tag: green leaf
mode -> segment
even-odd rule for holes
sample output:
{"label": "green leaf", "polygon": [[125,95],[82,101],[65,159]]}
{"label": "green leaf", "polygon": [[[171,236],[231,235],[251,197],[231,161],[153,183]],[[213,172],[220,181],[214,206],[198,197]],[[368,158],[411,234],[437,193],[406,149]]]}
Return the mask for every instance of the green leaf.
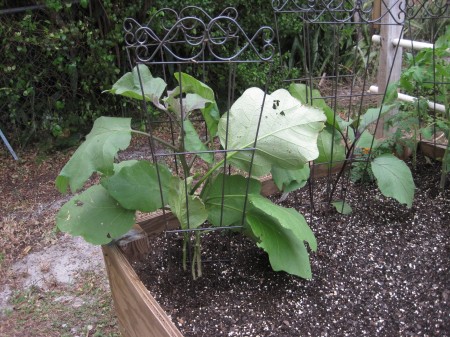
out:
{"label": "green leaf", "polygon": [[[360,136],[356,144],[357,147],[362,148],[368,149],[372,147],[372,148],[376,148],[379,144],[379,143],[369,131],[365,130]],[[373,145],[372,143],[373,140]]]}
{"label": "green leaf", "polygon": [[335,166],[345,159],[345,148],[342,142],[342,137],[337,131],[333,131],[333,127],[330,125],[326,125],[325,129],[320,133],[318,139],[317,143],[319,151],[319,155],[315,162],[316,163],[328,163],[329,167]]}
{"label": "green leaf", "polygon": [[[183,98],[181,102],[179,97],[173,96],[173,92],[170,92],[169,96],[164,99],[166,103],[171,109],[172,111],[176,112],[177,116],[182,115],[186,119],[190,112],[196,110],[203,109],[207,103],[210,103],[210,101],[196,94],[188,94]],[[183,108],[183,114],[181,114],[181,103]]]}
{"label": "green leaf", "polygon": [[[154,78],[146,65],[140,64],[133,68],[132,72],[129,72],[124,75],[113,85],[112,89],[104,91],[119,95],[139,100],[143,100],[141,85],[141,81],[144,93],[145,101],[151,101],[158,106],[159,100],[167,85],[162,78]],[[140,73],[140,79],[138,78]]]}
{"label": "green leaf", "polygon": [[124,150],[129,146],[131,138],[130,118],[99,117],[94,123],[92,130],[86,137],[86,141],[77,149],[68,162],[63,168],[56,180],[56,186],[61,193],[65,193],[69,185],[72,192],[79,190],[94,172],[99,172],[105,175],[112,175],[114,171],[113,161],[119,150]]}
{"label": "green leaf", "polygon": [[[113,198],[117,200],[124,208],[132,210],[138,210],[144,212],[152,212],[164,206],[161,199],[160,190],[156,165],[146,161],[131,161],[127,162],[122,162],[120,167],[117,167],[115,174],[107,178],[102,180],[102,184]],[[158,164],[159,173],[161,181],[161,187],[164,203],[167,204],[169,191],[172,181],[172,176],[168,168],[162,164]]]}
{"label": "green leaf", "polygon": [[[183,122],[185,135],[184,141],[186,151],[189,151],[195,152],[200,151],[205,151],[209,150],[207,146],[201,141],[193,125],[188,119]],[[197,153],[197,155],[208,163],[212,163],[214,159],[213,153]]]}
{"label": "green leaf", "polygon": [[310,170],[309,165],[305,164],[302,168],[295,170],[288,170],[279,168],[274,166],[271,171],[273,180],[276,185],[280,191],[287,193],[301,188],[305,186],[309,178],[310,174]]}
{"label": "green leaf", "polygon": [[[336,129],[340,130],[341,128],[338,122],[340,118],[337,114],[335,118],[334,111],[327,104],[317,89],[313,89],[312,92],[308,86],[304,84],[292,83],[288,89],[291,95],[297,99],[303,104],[315,107],[323,110],[326,116],[327,120],[327,124],[334,125]],[[311,94],[312,96],[312,103],[311,100]]]}
{"label": "green leaf", "polygon": [[352,213],[352,209],[350,205],[347,202],[343,201],[336,201],[330,203],[335,207],[336,211],[342,214],[347,215]]}
{"label": "green leaf", "polygon": [[377,181],[378,186],[383,195],[388,197],[392,197],[401,203],[405,204],[409,207],[411,207],[413,202],[415,185],[412,176],[411,172],[407,165],[401,160],[390,154],[384,154],[374,159],[371,164],[372,171]]}
{"label": "green leaf", "polygon": [[259,241],[257,245],[268,253],[270,262],[273,270],[278,271],[282,270],[294,275],[309,279],[312,277],[308,251],[305,246],[305,240],[314,252],[317,248],[317,243],[314,235],[303,216],[295,210],[281,207],[274,204],[262,196],[250,195],[249,198],[250,208],[247,215],[247,221],[252,234]]}
{"label": "green leaf", "polygon": [[[261,188],[261,183],[255,179],[248,179],[239,175],[231,175],[233,176],[219,174],[210,185],[206,189],[203,197],[208,213],[208,220],[215,226],[228,226],[240,224],[243,218],[244,203],[248,184],[248,194],[255,194],[259,195]],[[221,220],[222,208],[223,210],[223,215]]]}
{"label": "green leaf", "polygon": [[169,191],[169,204],[172,211],[179,221],[182,229],[194,229],[200,227],[206,220],[208,216],[206,209],[201,199],[196,196],[189,195],[186,191],[186,183],[188,190],[191,184],[191,178],[186,182],[180,179],[178,183]]}
{"label": "green leaf", "polygon": [[425,138],[427,140],[431,140],[433,136],[434,131],[432,126],[427,126],[420,129],[420,133],[422,134],[423,138]]}
{"label": "green leaf", "polygon": [[362,133],[370,124],[374,122],[380,117],[381,117],[391,110],[397,106],[394,104],[391,104],[387,105],[382,105],[381,110],[380,107],[368,109],[365,114],[361,116],[359,120],[355,120],[353,123],[357,128],[358,132]]}
{"label": "green leaf", "polygon": [[116,200],[112,198],[104,188],[100,185],[94,185],[82,193],[75,196],[66,203],[59,211],[56,218],[56,223],[59,229],[74,236],[82,236],[87,242],[100,245],[109,243],[114,239],[128,232],[135,222],[135,212],[122,208]]}
{"label": "green leaf", "polygon": [[[317,158],[318,154],[317,143],[317,138],[324,125],[325,117],[322,111],[311,107],[303,106],[283,88],[267,96],[260,88],[250,88],[234,103],[228,114],[224,114],[219,123],[218,135],[223,147],[229,149],[243,150],[254,146],[262,106],[265,98],[252,169],[252,174],[258,176],[264,175],[270,171],[272,166],[288,169],[298,169],[308,162]],[[229,162],[238,168],[249,172],[250,166],[252,151],[237,151],[228,154]],[[227,147],[225,143],[227,130],[227,116],[229,116],[228,141]]]}
{"label": "green leaf", "polygon": [[[175,76],[178,82],[181,83],[183,93],[191,93],[196,94],[206,99],[209,103],[205,104],[205,108],[200,109],[210,134],[213,138],[217,134],[217,130],[220,117],[220,113],[215,98],[214,91],[208,86],[202,82],[189,75],[185,73],[177,73]],[[176,87],[175,91],[180,91],[180,87]]]}

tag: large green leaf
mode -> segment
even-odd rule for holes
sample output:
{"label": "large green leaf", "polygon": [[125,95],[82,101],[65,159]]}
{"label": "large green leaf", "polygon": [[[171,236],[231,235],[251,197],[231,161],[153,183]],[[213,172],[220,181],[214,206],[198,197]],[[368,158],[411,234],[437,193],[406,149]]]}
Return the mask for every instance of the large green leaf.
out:
{"label": "large green leaf", "polygon": [[[162,78],[154,78],[146,65],[140,64],[133,68],[132,72],[129,72],[124,75],[113,85],[112,89],[104,91],[134,99],[143,100],[142,91],[143,88],[145,100],[153,102],[158,106],[159,104],[159,100],[167,85]],[[141,81],[142,83],[142,90],[141,87]]]}
{"label": "large green leaf", "polygon": [[[308,86],[304,84],[292,83],[288,89],[291,95],[297,99],[303,104],[315,107],[323,110],[327,118],[327,124],[334,125],[336,129],[341,130],[338,122],[340,118],[337,114],[335,117],[334,111],[327,104],[317,89],[313,89],[312,92]],[[312,97],[312,102],[310,101]]]}
{"label": "large green leaf", "polygon": [[[372,147],[373,149],[377,147],[379,143],[369,131],[365,130],[360,136],[358,140],[357,139],[356,147],[363,148],[367,149]],[[351,141],[354,141],[354,133],[350,134],[349,132],[349,137]]]}
{"label": "large green leaf", "polygon": [[274,204],[262,196],[250,195],[249,198],[250,208],[247,214],[247,222],[252,233],[258,240],[258,246],[264,249],[268,254],[272,268],[276,271],[282,270],[309,280],[312,276],[308,252],[304,241],[308,242],[310,248],[314,251],[317,249],[317,243],[314,235],[303,216],[294,209],[288,209]]}
{"label": "large green leaf", "polygon": [[279,168],[274,166],[271,171],[273,180],[276,185],[280,191],[287,193],[301,188],[305,186],[309,178],[310,174],[310,170],[309,165],[305,164],[302,168],[295,170],[288,170]]}
{"label": "large green leaf", "polygon": [[[102,185],[106,188],[110,195],[120,203],[122,207],[132,210],[137,210],[145,212],[152,212],[164,206],[161,199],[160,187],[158,179],[157,166],[147,161],[129,161],[132,163],[122,162],[120,167],[116,171],[114,175],[102,180]],[[158,164],[159,175],[161,180],[161,189],[164,202],[167,205],[169,190],[173,181],[172,176],[168,168],[162,164]]]}
{"label": "large green leaf", "polygon": [[[184,120],[188,116],[191,111],[203,109],[207,103],[210,103],[210,101],[196,94],[188,94],[184,97],[183,97],[181,103],[179,97],[173,96],[173,92],[170,92],[168,97],[164,99],[165,104],[173,111],[175,112],[177,116],[183,116]],[[183,112],[181,115],[181,104],[183,108]]]}
{"label": "large green leaf", "polygon": [[337,131],[333,131],[333,127],[327,124],[325,128],[319,135],[317,142],[318,147],[319,151],[319,155],[315,162],[316,163],[328,163],[329,168],[330,167],[340,163],[345,159],[345,147],[342,142],[342,136]]}
{"label": "large green leaf", "polygon": [[228,226],[241,223],[243,216],[244,205],[246,193],[251,194],[259,194],[261,189],[261,183],[255,179],[248,179],[239,175],[231,175],[233,176],[219,174],[212,183],[206,190],[203,197],[208,213],[208,219],[214,226]]}
{"label": "large green leaf", "polygon": [[396,107],[396,105],[395,104],[391,104],[387,105],[385,104],[381,106],[383,107],[372,108],[368,109],[365,114],[361,115],[361,117],[353,122],[353,125],[358,128],[357,129],[359,133],[362,133],[368,126],[374,122],[379,118],[383,116],[388,112]]}
{"label": "large green leaf", "polygon": [[[213,138],[217,133],[217,129],[220,117],[220,113],[215,99],[214,91],[208,86],[202,82],[189,75],[185,73],[177,73],[175,76],[177,80],[181,85],[181,89],[183,93],[188,93],[197,94],[205,99],[210,103],[206,103],[205,107],[200,109],[205,120],[208,130]],[[180,88],[179,86],[175,90],[179,95]]]}
{"label": "large green leaf", "polygon": [[113,162],[115,157],[119,150],[124,150],[129,146],[131,138],[130,118],[100,117],[95,121],[91,132],[87,135],[86,140],[76,151],[68,162],[63,168],[56,180],[56,186],[61,193],[65,193],[69,185],[73,193],[79,190],[94,172],[101,172],[102,174],[109,175],[113,174],[114,170]]}
{"label": "large green leaf", "polygon": [[112,198],[104,188],[100,185],[94,185],[82,193],[75,196],[64,205],[57,214],[56,223],[59,229],[74,236],[81,236],[87,241],[94,244],[106,244],[129,231],[135,222],[135,212],[122,208],[116,200]]}
{"label": "large green leaf", "polygon": [[182,229],[195,229],[202,225],[206,220],[208,216],[206,209],[202,201],[199,197],[190,195],[186,193],[186,183],[188,190],[191,184],[191,178],[188,178],[188,181],[181,180],[169,191],[169,205],[173,213],[179,221]]}
{"label": "large green leaf", "polygon": [[[288,91],[283,89],[278,90],[267,96],[260,88],[250,88],[234,103],[229,112],[220,119],[218,134],[223,147],[229,149],[243,150],[253,147],[257,136],[256,150],[252,168],[252,174],[258,177],[269,172],[272,166],[288,169],[298,169],[308,162],[317,158],[318,154],[317,143],[318,134],[322,129],[326,118],[322,111],[318,109],[301,105],[299,101],[290,95]],[[239,168],[249,172],[250,166],[252,151],[237,151],[228,154],[229,162]],[[262,116],[260,126],[259,121],[263,105]],[[225,144],[228,132],[228,145]],[[227,131],[227,117],[229,119]],[[258,126],[259,130],[257,137]]]}
{"label": "large green leaf", "polygon": [[377,181],[377,184],[380,190],[385,196],[394,198],[401,203],[405,204],[409,207],[411,207],[413,202],[415,185],[412,176],[411,172],[407,165],[401,160],[390,154],[385,154],[374,159],[371,164],[372,171]]}
{"label": "large green leaf", "polygon": [[[207,146],[201,141],[193,125],[188,119],[183,122],[185,135],[184,141],[186,151],[189,151],[195,152],[200,151],[205,151],[209,150]],[[197,155],[208,163],[212,163],[214,159],[213,153],[204,152],[206,153],[198,153]]]}

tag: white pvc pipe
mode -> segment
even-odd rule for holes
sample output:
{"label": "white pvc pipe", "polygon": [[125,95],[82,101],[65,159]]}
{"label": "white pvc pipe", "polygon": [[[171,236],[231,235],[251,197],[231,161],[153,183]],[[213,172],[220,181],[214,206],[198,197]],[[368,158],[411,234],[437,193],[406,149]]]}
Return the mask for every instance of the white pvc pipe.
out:
{"label": "white pvc pipe", "polygon": [[[429,101],[427,101],[429,109],[445,113],[445,106],[441,104],[436,103]],[[417,99],[418,98],[412,96],[400,93],[398,93],[398,97],[397,99],[401,101],[406,102],[414,103]],[[378,93],[378,86],[374,85],[370,86],[369,91],[373,93]]]}
{"label": "white pvc pipe", "polygon": [[[410,40],[404,39],[394,38],[396,39],[392,39],[392,44],[395,46],[400,45],[401,47],[410,48],[416,50],[420,50],[426,48],[433,48],[434,46],[433,44],[429,43]],[[379,35],[373,35],[372,38],[372,42],[375,43],[380,44],[381,42],[381,36]]]}
{"label": "white pvc pipe", "polygon": [[395,46],[400,45],[401,47],[410,48],[416,50],[420,50],[426,48],[434,48],[434,44],[416,41],[404,39],[400,39],[396,38],[392,40],[392,44]]}

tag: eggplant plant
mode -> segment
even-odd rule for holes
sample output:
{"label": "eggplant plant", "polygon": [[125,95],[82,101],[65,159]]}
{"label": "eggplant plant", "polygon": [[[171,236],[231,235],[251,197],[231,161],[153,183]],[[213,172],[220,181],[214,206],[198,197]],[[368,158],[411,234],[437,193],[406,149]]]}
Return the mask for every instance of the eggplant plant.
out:
{"label": "eggplant plant", "polygon": [[288,91],[300,101],[305,104],[309,104],[323,110],[327,118],[325,129],[319,135],[318,141],[319,155],[315,163],[327,163],[331,166],[342,162],[342,167],[339,172],[329,196],[331,202],[338,212],[345,214],[352,212],[351,205],[342,200],[332,200],[335,189],[346,168],[350,165],[353,172],[353,177],[357,176],[356,180],[361,177],[361,171],[370,171],[370,176],[374,177],[380,191],[384,196],[391,197],[408,207],[412,206],[414,195],[415,186],[410,169],[404,162],[396,157],[391,151],[381,151],[382,142],[374,138],[371,129],[379,118],[383,116],[397,106],[397,85],[393,84],[388,86],[384,101],[381,106],[367,109],[365,113],[358,116],[354,119],[350,118],[343,120],[339,115],[335,115],[332,109],[328,106],[318,90],[310,88],[303,84],[291,84]]}
{"label": "eggplant plant", "polygon": [[[308,163],[319,156],[317,141],[326,119],[322,109],[304,105],[284,88],[268,94],[258,88],[249,88],[234,103],[227,112],[220,115],[214,92],[205,84],[185,73],[177,73],[175,77],[179,84],[174,90],[167,90],[165,80],[153,77],[146,65],[139,65],[117,81],[109,92],[149,103],[167,115],[178,128],[180,137],[173,143],[131,128],[131,118],[100,117],[95,122],[91,131],[56,178],[57,189],[63,193],[80,191],[93,174],[100,175],[100,182],[73,196],[58,212],[56,222],[60,229],[94,244],[106,244],[126,233],[135,222],[135,211],[150,212],[167,207],[178,219],[184,234],[185,247],[193,231],[195,237],[194,252],[190,262],[194,279],[201,276],[201,234],[203,229],[213,227],[242,228],[242,233],[255,241],[258,247],[267,252],[273,271],[283,271],[308,279],[312,277],[307,246],[314,252],[317,248],[317,242],[303,215],[294,210],[280,207],[261,195],[261,182],[256,178],[272,173],[277,183],[292,190],[304,184],[309,174]],[[146,135],[154,142],[173,152],[183,171],[177,175],[161,160],[129,160],[117,162],[117,153],[129,146],[133,134]],[[194,114],[201,114],[207,126],[209,141],[202,141],[190,118]],[[202,161],[207,170],[199,170],[197,161]],[[234,167],[233,174],[226,173],[229,165]],[[186,253],[182,262],[186,269]],[[194,158],[188,157],[186,153],[193,154]]]}

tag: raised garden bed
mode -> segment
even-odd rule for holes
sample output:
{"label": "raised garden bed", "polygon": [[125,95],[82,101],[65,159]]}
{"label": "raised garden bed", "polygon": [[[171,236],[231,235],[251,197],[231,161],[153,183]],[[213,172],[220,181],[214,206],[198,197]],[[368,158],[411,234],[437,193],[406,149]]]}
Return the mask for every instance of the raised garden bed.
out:
{"label": "raised garden bed", "polygon": [[[417,188],[416,197],[412,208],[408,209],[382,196],[371,186],[354,186],[349,192],[349,201],[355,210],[350,216],[342,216],[328,209],[311,223],[319,243],[319,251],[312,255],[313,279],[309,281],[271,271],[265,254],[238,236],[231,237],[226,256],[230,261],[205,264],[204,276],[197,281],[192,281],[189,273],[183,272],[176,257],[167,262],[167,240],[157,236],[167,226],[176,227],[174,217],[165,218],[157,214],[140,225],[146,234],[133,241],[103,247],[115,305],[123,336],[235,336],[356,335],[361,336],[390,335],[444,335],[450,331],[447,318],[450,312],[448,302],[450,291],[448,284],[450,266],[448,261],[450,206],[448,187],[444,194],[438,191],[439,163],[428,164],[422,159],[413,173]],[[284,202],[284,206],[293,207],[303,197],[302,192],[295,192]],[[207,245],[218,246],[216,241],[204,239],[203,244],[206,255],[214,250]],[[126,256],[135,261],[141,255],[148,255],[146,261],[135,263],[134,268]],[[170,245],[179,244],[174,236]],[[177,251],[171,247],[171,254],[177,255]],[[144,283],[152,290],[150,295]]]}

